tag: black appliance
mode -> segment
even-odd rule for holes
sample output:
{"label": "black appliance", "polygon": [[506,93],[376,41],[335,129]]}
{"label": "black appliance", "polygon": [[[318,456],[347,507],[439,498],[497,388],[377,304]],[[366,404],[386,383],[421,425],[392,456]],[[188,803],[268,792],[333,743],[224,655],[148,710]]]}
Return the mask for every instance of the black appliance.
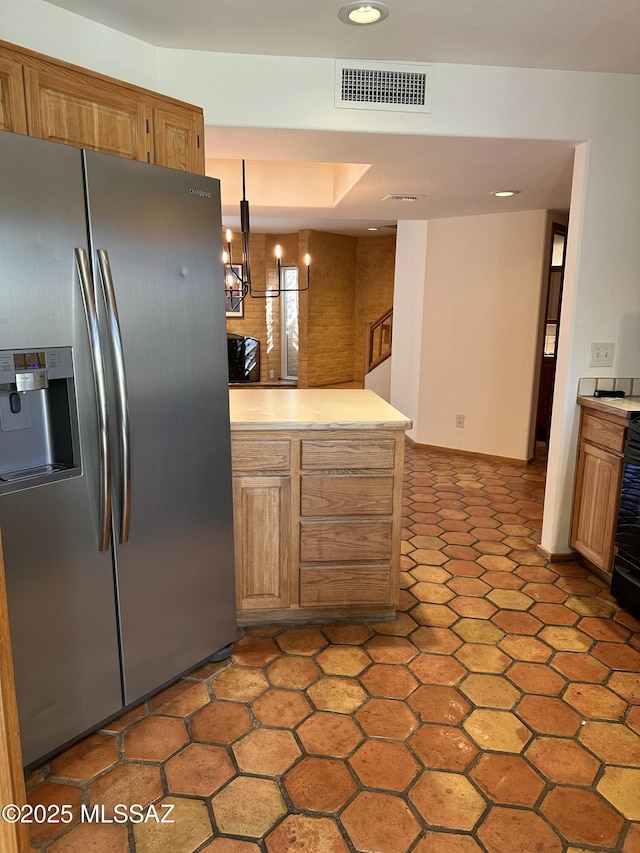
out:
{"label": "black appliance", "polygon": [[612,575],[611,591],[621,606],[640,619],[640,413],[631,413],[624,453],[622,481],[615,541],[616,551]]}
{"label": "black appliance", "polygon": [[260,381],[260,341],[254,338],[231,333],[227,333],[227,339],[229,370],[229,383],[247,383]]}

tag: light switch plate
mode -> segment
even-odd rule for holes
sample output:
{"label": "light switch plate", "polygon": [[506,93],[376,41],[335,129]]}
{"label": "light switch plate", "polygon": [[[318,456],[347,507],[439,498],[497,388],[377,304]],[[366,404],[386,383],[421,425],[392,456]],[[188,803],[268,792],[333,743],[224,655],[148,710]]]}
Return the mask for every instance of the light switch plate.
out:
{"label": "light switch plate", "polygon": [[610,342],[611,343],[592,343],[590,354],[589,367],[610,367],[613,365],[614,343]]}

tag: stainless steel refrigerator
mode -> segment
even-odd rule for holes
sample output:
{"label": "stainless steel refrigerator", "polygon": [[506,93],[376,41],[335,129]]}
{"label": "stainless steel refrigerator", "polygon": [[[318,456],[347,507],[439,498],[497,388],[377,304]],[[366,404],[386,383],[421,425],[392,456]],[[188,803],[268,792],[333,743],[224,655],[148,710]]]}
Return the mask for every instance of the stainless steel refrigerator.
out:
{"label": "stainless steel refrigerator", "polygon": [[213,655],[224,656],[235,637],[235,619],[228,374],[222,269],[219,183],[213,179],[0,131],[0,513],[24,764],[30,766]]}

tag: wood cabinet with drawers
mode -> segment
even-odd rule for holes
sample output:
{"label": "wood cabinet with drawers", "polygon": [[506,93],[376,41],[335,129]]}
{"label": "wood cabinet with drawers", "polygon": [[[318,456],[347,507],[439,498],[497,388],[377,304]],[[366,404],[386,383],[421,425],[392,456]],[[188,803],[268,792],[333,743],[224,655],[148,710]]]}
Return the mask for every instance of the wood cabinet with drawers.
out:
{"label": "wood cabinet with drawers", "polygon": [[624,445],[628,420],[626,411],[607,410],[604,406],[600,409],[583,406],[581,418],[570,543],[603,578],[610,578],[613,564],[615,531],[622,473]]}
{"label": "wood cabinet with drawers", "polygon": [[237,608],[239,624],[353,617],[387,618],[394,614],[398,599],[401,526],[401,501],[404,430],[324,430],[232,431]]}
{"label": "wood cabinet with drawers", "polygon": [[205,171],[203,113],[201,109],[177,100],[0,41],[0,128],[33,136],[201,174]]}

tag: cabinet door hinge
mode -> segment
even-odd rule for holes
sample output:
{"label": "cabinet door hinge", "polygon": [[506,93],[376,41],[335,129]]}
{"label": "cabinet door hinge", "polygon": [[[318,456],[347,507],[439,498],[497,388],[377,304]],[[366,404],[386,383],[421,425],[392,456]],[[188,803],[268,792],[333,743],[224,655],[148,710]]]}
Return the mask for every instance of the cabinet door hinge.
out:
{"label": "cabinet door hinge", "polygon": [[200,148],[200,135],[198,134],[196,135],[197,143],[197,148]]}
{"label": "cabinet door hinge", "polygon": [[148,118],[144,121],[146,121],[146,133],[149,134],[150,132],[150,127],[149,120]]}

